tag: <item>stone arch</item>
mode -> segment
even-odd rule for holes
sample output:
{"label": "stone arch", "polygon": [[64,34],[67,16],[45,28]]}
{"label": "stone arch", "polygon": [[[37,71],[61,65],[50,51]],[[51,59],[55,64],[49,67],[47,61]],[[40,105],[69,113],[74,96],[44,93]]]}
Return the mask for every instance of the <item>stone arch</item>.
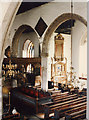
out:
{"label": "stone arch", "polygon": [[[2,24],[1,26],[0,26],[2,30],[1,35],[2,36],[1,39],[2,40],[1,45],[1,55],[0,53],[1,58],[0,61],[1,59],[0,63],[1,65],[4,57],[5,47],[6,49],[5,43],[6,43],[9,36],[10,31],[14,20],[17,12],[21,4],[21,0],[17,0],[17,2],[9,2],[7,6],[4,6],[6,9],[6,10],[4,13],[2,10],[3,14],[4,18],[3,16],[1,20]],[[1,70],[3,68],[0,68],[0,72]],[[6,4],[5,2],[4,4]],[[3,6],[3,4],[1,5]],[[3,30],[2,28],[3,26]],[[1,77],[1,73],[0,75]]]}
{"label": "stone arch", "polygon": [[85,43],[86,41],[87,43],[87,31],[85,31],[80,40],[80,43],[81,45]]}
{"label": "stone arch", "polygon": [[36,34],[35,30],[30,26],[28,25],[23,25],[19,27],[15,33],[14,38],[13,36],[12,47],[12,53],[13,57],[17,57],[18,51],[18,46],[19,40],[22,34],[25,30],[30,30],[30,31],[35,33]]}
{"label": "stone arch", "polygon": [[71,13],[65,13],[61,15],[56,18],[51,24],[48,28],[45,34],[43,41],[42,51],[41,58],[42,72],[42,87],[44,90],[48,90],[48,83],[49,79],[48,74],[48,70],[51,69],[47,66],[49,66],[49,62],[50,60],[48,52],[49,50],[49,44],[50,38],[52,34],[57,28],[57,27],[63,23],[64,22],[71,19],[78,20],[84,24],[86,26],[87,26],[87,22],[84,18],[79,15]]}
{"label": "stone arch", "polygon": [[54,31],[56,30],[59,25],[60,25],[64,22],[71,19],[71,18],[75,20],[79,20],[81,22],[86,26],[87,26],[87,22],[84,18],[79,15],[71,13],[65,13],[61,15],[56,18],[51,24],[45,34],[43,42],[42,53],[42,54],[46,53],[44,54],[48,55],[48,45],[49,39]]}
{"label": "stone arch", "polygon": [[[1,28],[0,36],[1,34],[1,40],[0,49],[1,47],[0,54],[0,119],[2,119],[2,113],[3,109],[2,108],[3,104],[2,99],[2,64],[4,56],[5,48],[5,44],[7,41],[9,34],[10,31],[14,20],[17,12],[21,4],[21,0],[17,0],[17,2],[8,2],[10,3],[6,5],[8,6],[3,6],[1,2],[1,4],[3,9],[5,9],[6,7],[7,10],[3,12],[4,11],[1,11],[3,15],[4,16],[0,18],[2,18],[1,21],[0,30]],[[7,2],[3,3],[6,4],[6,3]]]}

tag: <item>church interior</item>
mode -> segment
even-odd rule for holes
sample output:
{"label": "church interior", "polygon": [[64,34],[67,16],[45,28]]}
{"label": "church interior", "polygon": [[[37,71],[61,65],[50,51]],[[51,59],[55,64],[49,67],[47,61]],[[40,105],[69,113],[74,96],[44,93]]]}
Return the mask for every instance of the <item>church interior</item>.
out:
{"label": "church interior", "polygon": [[[50,0],[49,2],[24,2],[24,0],[20,4],[10,28],[8,31],[8,36],[5,36],[6,38],[3,48],[4,49],[1,66],[2,90],[2,120],[87,120],[87,2],[54,2],[54,0]],[[9,13],[12,10],[8,9]]]}

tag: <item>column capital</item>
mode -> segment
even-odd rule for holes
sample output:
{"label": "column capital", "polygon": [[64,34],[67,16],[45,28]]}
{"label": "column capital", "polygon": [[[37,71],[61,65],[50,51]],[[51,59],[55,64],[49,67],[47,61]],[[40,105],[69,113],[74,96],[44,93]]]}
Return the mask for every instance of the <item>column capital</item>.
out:
{"label": "column capital", "polygon": [[49,56],[48,53],[41,53],[41,57],[48,57]]}

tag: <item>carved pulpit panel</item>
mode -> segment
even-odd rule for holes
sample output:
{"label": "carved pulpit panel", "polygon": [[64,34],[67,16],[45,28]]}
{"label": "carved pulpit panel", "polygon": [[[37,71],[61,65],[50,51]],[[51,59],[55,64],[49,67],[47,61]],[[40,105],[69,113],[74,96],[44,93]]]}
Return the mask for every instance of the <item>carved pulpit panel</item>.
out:
{"label": "carved pulpit panel", "polygon": [[[66,84],[67,83],[67,76],[66,76],[66,73],[67,71],[66,70],[67,61],[65,60],[65,62],[64,61],[58,61],[56,63],[51,65],[52,68],[51,69],[52,69],[51,74],[52,76],[51,77],[54,80],[54,82],[57,82],[57,83],[63,83],[63,84]],[[65,58],[66,59],[66,58]]]}

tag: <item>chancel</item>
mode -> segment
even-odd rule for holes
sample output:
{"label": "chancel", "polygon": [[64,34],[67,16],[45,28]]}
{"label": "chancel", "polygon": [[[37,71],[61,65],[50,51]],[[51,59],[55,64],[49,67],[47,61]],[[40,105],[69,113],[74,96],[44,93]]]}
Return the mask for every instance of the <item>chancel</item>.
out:
{"label": "chancel", "polygon": [[18,0],[15,2],[2,2],[3,9],[2,24],[3,24],[2,29],[2,40],[0,46],[1,50],[0,59],[1,57],[0,67],[1,65],[0,72],[0,88],[2,91],[0,98],[0,103],[2,106],[0,110],[0,119],[3,120],[76,120],[88,120],[88,108],[87,103],[88,105],[87,96],[87,1],[83,2],[69,1],[65,2],[52,0],[45,2],[38,1],[30,2],[22,1]]}

